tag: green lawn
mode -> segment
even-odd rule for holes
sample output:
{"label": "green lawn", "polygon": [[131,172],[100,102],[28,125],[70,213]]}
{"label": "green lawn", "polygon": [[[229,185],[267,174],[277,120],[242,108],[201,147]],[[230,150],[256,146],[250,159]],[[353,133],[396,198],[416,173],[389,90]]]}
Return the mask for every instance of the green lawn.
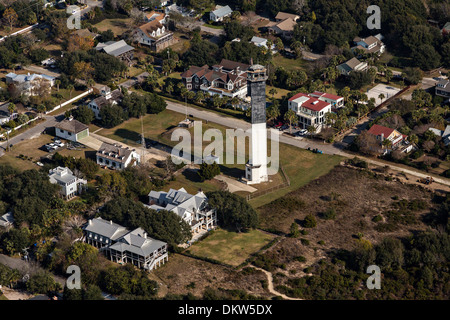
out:
{"label": "green lawn", "polygon": [[264,233],[258,230],[252,230],[246,233],[239,233],[226,231],[221,229],[217,229],[205,239],[192,245],[189,249],[190,252],[198,256],[210,258],[233,266],[237,266],[244,262],[251,254],[257,251],[272,240],[275,236]]}
{"label": "green lawn", "polygon": [[296,59],[292,59],[284,57],[280,53],[272,58],[273,64],[274,62],[275,67],[282,67],[287,70],[289,71],[296,70],[304,70],[304,67],[308,62],[300,58]]}
{"label": "green lawn", "polygon": [[[315,154],[309,151],[285,144],[279,146],[280,161],[291,182],[291,186],[250,200],[250,204],[256,208],[284,195],[306,184],[316,178],[327,173],[343,159],[339,156],[332,156],[324,154]],[[177,126],[178,122],[184,119],[184,115],[168,110],[166,110],[158,114],[147,115],[143,118],[144,128],[144,134],[146,138],[158,141],[172,147],[179,143],[178,141],[171,141],[171,137],[173,130]],[[118,141],[135,146],[139,146],[138,142],[141,130],[141,120],[133,118],[112,129],[102,129],[96,133]],[[190,191],[197,191],[200,187],[207,191],[216,189],[220,186],[213,180],[209,182],[202,183],[193,176],[185,175],[179,175],[176,181],[170,182],[170,186],[178,188],[186,184],[190,189]],[[244,176],[244,164],[222,164],[221,171],[225,174],[237,178]],[[283,181],[280,172],[276,175],[271,177],[272,183],[266,183],[254,186],[259,190],[263,190],[278,185]],[[202,129],[203,133],[207,130],[213,128],[219,129],[224,134],[226,127],[213,123],[207,123],[202,122]],[[271,144],[268,140],[268,152],[271,153]],[[212,142],[204,141],[203,148]],[[190,128],[192,138],[194,128]],[[248,142],[246,148],[246,154],[248,151]],[[245,196],[245,192],[240,193],[240,195]]]}

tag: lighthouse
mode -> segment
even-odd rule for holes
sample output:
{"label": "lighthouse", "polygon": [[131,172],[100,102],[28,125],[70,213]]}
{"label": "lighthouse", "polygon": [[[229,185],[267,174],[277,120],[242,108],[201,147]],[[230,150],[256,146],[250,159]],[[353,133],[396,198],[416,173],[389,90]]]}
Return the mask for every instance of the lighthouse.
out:
{"label": "lighthouse", "polygon": [[267,141],[266,118],[266,95],[265,91],[267,76],[267,71],[265,67],[261,65],[256,64],[251,66],[247,71],[247,86],[248,94],[251,98],[251,121],[252,125],[251,129],[249,161],[246,163],[245,176],[247,184],[256,184],[268,181],[267,166]]}

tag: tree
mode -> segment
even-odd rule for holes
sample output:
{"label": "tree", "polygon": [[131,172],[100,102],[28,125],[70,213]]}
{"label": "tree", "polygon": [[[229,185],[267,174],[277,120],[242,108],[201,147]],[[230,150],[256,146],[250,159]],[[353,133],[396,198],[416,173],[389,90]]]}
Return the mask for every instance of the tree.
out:
{"label": "tree", "polygon": [[378,97],[381,101],[381,102],[385,99],[385,95],[382,93],[380,93]]}
{"label": "tree", "polygon": [[10,114],[10,119],[12,119],[12,116],[16,109],[16,105],[15,104],[11,102],[12,103],[9,103],[8,107],[8,111]]}
{"label": "tree", "polygon": [[266,115],[269,121],[273,121],[272,122],[281,115],[280,110],[279,103],[276,99],[267,109],[266,111]]}
{"label": "tree", "polygon": [[244,198],[226,191],[213,191],[206,194],[209,200],[209,205],[217,210],[218,223],[223,228],[233,230],[239,232],[251,229],[256,228],[258,224],[258,213],[248,204]]}
{"label": "tree", "polygon": [[3,13],[3,17],[11,29],[12,29],[15,24],[16,24],[18,20],[18,16],[14,9],[12,8],[7,8]]}
{"label": "tree", "polygon": [[36,294],[47,294],[50,292],[55,291],[59,288],[59,284],[55,282],[53,278],[49,272],[45,271],[41,271],[29,277],[31,278],[26,282],[26,287],[28,292]]}
{"label": "tree", "polygon": [[385,72],[385,77],[387,81],[387,83],[390,83],[390,81],[393,77],[393,73],[392,70],[388,69]]}
{"label": "tree", "polygon": [[107,105],[101,108],[99,115],[101,119],[102,126],[106,127],[107,128],[111,128],[116,126],[120,124],[125,120],[126,120],[123,109],[119,106],[115,104],[116,105]]}
{"label": "tree", "polygon": [[413,68],[408,67],[406,68],[405,68],[403,74],[402,72],[402,77],[408,82],[412,84],[417,84],[421,81],[422,77],[422,73],[420,69],[418,68]]}
{"label": "tree", "polygon": [[310,138],[314,133],[315,135],[316,129],[314,125],[313,125],[311,125],[307,127],[307,130],[310,135]]}
{"label": "tree", "polygon": [[68,83],[67,88],[69,91],[69,99],[71,99],[72,93],[73,89],[74,91],[74,86],[73,84],[69,84]]}
{"label": "tree", "polygon": [[296,238],[300,235],[299,228],[298,224],[294,222],[293,222],[290,227],[290,237],[295,238]]}
{"label": "tree", "polygon": [[284,118],[285,121],[289,122],[289,125],[290,133],[292,133],[292,123],[296,123],[294,122],[298,121],[297,115],[294,111],[290,109],[285,113]]}
{"label": "tree", "polygon": [[214,162],[211,164],[209,164],[205,162],[203,162],[200,166],[200,168],[198,172],[198,174],[202,182],[206,180],[210,180],[214,178],[216,176],[220,174],[220,168],[218,164]]}
{"label": "tree", "polygon": [[272,100],[274,100],[274,95],[278,92],[275,88],[272,88],[269,90],[269,94],[272,95]]}

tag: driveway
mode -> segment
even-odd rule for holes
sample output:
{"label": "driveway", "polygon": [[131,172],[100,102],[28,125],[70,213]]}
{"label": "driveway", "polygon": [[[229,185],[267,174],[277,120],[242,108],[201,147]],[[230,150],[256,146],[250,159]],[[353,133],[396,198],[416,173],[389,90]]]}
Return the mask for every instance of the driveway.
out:
{"label": "driveway", "polygon": [[52,76],[58,78],[61,74],[54,71],[51,71],[42,67],[32,65],[23,67],[24,69],[25,70],[30,71],[34,73],[40,74],[44,74],[50,76]]}
{"label": "driveway", "polygon": [[224,35],[225,33],[223,29],[219,29],[208,27],[203,25],[200,27],[203,32],[212,34],[216,36]]}

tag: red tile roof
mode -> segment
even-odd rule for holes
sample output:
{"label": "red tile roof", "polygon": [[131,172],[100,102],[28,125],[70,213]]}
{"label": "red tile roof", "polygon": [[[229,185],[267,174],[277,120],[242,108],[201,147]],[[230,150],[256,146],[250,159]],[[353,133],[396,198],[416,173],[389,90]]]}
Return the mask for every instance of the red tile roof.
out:
{"label": "red tile roof", "polygon": [[314,97],[315,96],[323,97],[329,99],[335,100],[336,101],[340,99],[343,99],[343,97],[327,93],[316,91],[312,92],[314,93],[309,94]]}
{"label": "red tile roof", "polygon": [[308,98],[308,100],[304,102],[301,106],[313,111],[320,111],[329,106],[330,106],[330,103],[311,97],[306,94],[302,93],[298,93],[289,99],[289,101],[293,101],[297,99],[297,98],[304,97]]}
{"label": "red tile roof", "polygon": [[367,131],[370,133],[377,136],[381,136],[382,133],[386,139],[388,137],[396,130],[390,128],[375,124]]}

